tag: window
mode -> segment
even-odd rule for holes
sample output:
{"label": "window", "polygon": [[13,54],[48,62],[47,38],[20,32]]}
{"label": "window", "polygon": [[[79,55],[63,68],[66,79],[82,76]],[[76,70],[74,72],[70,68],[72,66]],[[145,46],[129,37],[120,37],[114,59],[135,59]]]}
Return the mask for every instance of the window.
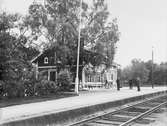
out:
{"label": "window", "polygon": [[44,60],[44,64],[48,64],[48,57],[45,57]]}

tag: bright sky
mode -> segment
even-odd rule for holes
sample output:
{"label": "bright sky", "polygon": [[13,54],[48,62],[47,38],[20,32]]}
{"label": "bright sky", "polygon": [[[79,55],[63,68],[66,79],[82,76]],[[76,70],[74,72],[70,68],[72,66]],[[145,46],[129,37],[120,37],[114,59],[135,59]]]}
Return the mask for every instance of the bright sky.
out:
{"label": "bright sky", "polygon": [[117,17],[121,35],[115,60],[123,66],[124,66],[128,65],[133,58],[139,58],[145,61],[151,59],[151,55],[152,45],[154,48],[154,58],[155,62],[159,63],[162,61],[167,61],[167,0],[108,0],[109,9],[112,14],[112,17]]}
{"label": "bright sky", "polygon": [[[154,48],[154,60],[157,64],[163,61],[167,61],[167,0],[107,0],[108,4],[108,8],[111,14],[111,18],[116,17],[118,20],[119,29],[121,33],[120,40],[117,45],[118,46],[115,58],[115,61],[120,64],[124,67],[130,64],[131,60],[135,58],[139,58],[142,60],[146,61],[151,59],[151,57],[152,45]],[[0,10],[4,10],[12,12],[19,12],[23,14],[27,13],[29,4],[34,0],[0,0]]]}

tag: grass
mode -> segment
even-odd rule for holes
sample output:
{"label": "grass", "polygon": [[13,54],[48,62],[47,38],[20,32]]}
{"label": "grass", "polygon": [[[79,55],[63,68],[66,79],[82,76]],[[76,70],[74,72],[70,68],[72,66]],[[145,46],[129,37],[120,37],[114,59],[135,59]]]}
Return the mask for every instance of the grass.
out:
{"label": "grass", "polygon": [[6,98],[0,99],[0,108],[5,107],[16,105],[26,104],[31,103],[41,102],[50,100],[54,100],[62,98],[73,97],[78,95],[73,92],[60,92],[54,95],[46,96],[37,96],[39,97],[35,96],[29,97],[20,98],[16,98],[10,99]]}

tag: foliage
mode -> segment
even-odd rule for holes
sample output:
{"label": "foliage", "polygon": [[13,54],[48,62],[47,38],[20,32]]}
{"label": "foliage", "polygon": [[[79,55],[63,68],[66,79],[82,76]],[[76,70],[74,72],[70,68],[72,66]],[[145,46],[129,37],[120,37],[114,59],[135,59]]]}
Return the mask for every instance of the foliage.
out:
{"label": "foliage", "polygon": [[124,80],[128,80],[132,79],[132,75],[130,74],[132,74],[131,70],[131,66],[128,66],[122,70],[121,73],[121,79]]}
{"label": "foliage", "polygon": [[[25,94],[25,90],[24,81],[30,80],[29,77],[31,74],[32,66],[29,60],[33,57],[31,53],[32,52],[39,52],[34,49],[36,51],[32,51],[33,50],[33,49],[26,46],[26,41],[27,43],[26,36],[25,38],[24,34],[19,34],[12,32],[18,30],[18,25],[17,25],[20,19],[20,16],[18,15],[12,15],[5,13],[0,13],[0,59],[0,80],[3,81],[3,86],[2,84],[3,90],[3,96],[12,97],[23,97]],[[30,49],[31,51],[30,53],[29,54]]]}
{"label": "foliage", "polygon": [[70,73],[68,71],[64,70],[65,71],[60,71],[59,76],[58,74],[57,82],[61,90],[63,90],[68,91],[70,88],[70,86],[72,83],[70,76]]}
{"label": "foliage", "polygon": [[33,81],[35,82],[29,80],[25,80],[24,82],[24,86],[25,90],[24,88],[25,92],[25,96],[29,97],[30,96],[34,96],[35,94],[35,90],[34,87],[36,82],[37,84],[37,81]]}
{"label": "foliage", "polygon": [[160,65],[156,65],[153,70],[153,82],[156,84],[163,85],[167,85],[167,63],[161,63]]}
{"label": "foliage", "polygon": [[[61,64],[65,66],[70,63],[71,66],[76,64],[77,48],[78,29],[79,23],[79,17],[78,17],[80,2],[79,0],[46,0],[44,5],[37,3],[33,3],[29,8],[29,14],[25,21],[27,25],[29,25],[34,34],[40,39],[41,36],[44,37],[47,42],[45,46],[47,48],[52,48],[53,46],[55,52],[57,53],[57,57]],[[115,19],[109,22],[108,21],[109,13],[107,9],[107,5],[106,5],[104,0],[93,0],[93,4],[90,6],[84,2],[82,4],[82,19],[81,24],[82,28],[81,31],[81,35],[84,41],[81,40],[81,53],[83,57],[89,53],[85,53],[82,49],[84,45],[85,46],[97,54],[93,58],[89,60],[84,60],[90,62],[96,65],[105,62],[108,66],[112,64],[113,59],[115,51],[115,44],[119,39],[119,35],[117,23]],[[83,64],[83,60],[81,59],[79,64]]]}
{"label": "foliage", "polygon": [[[152,61],[150,60],[146,62],[144,62],[140,60],[135,59],[133,60],[132,61],[132,65],[129,66],[125,68],[121,71],[121,79],[124,80],[128,80],[133,79],[137,77],[141,77],[140,78],[142,82],[147,84],[151,84],[151,82],[152,80],[154,84],[159,85],[166,85],[167,83],[167,77],[166,79],[167,73],[167,63],[156,64],[152,64]],[[153,74],[153,78],[152,79],[152,74]],[[152,67],[153,65],[153,69]],[[153,70],[153,73],[152,72]]]}
{"label": "foliage", "polygon": [[30,72],[27,77],[24,81],[25,95],[28,96],[44,96],[51,95],[57,93],[57,92],[59,88],[57,85],[57,83],[52,81],[48,81],[46,77],[45,72],[43,72],[39,73],[39,77],[37,80],[35,77],[35,70],[33,70],[32,72],[31,70],[31,74]]}
{"label": "foliage", "polygon": [[36,77],[35,74],[35,69],[31,69],[31,71],[30,71],[26,74],[25,75],[26,77],[23,82],[25,95],[27,97],[36,95],[35,94],[35,88],[34,88],[36,83],[40,81],[35,78]]}
{"label": "foliage", "polygon": [[[44,80],[39,80],[39,81],[32,77],[32,67],[30,59],[40,52],[34,46],[36,42],[41,44],[40,46],[45,49],[49,49],[53,48],[56,53],[57,57],[57,61],[60,61],[61,68],[67,65],[70,65],[70,70],[76,71],[74,69],[76,64],[78,35],[79,18],[78,13],[79,13],[80,1],[78,0],[46,0],[45,5],[34,3],[29,7],[29,15],[23,17],[17,14],[0,13],[0,79],[3,83],[1,85],[0,90],[4,89],[3,90],[3,95],[10,97],[15,97],[32,96],[36,94],[39,95],[44,95],[51,94],[58,89],[55,83]],[[84,2],[82,4],[82,17],[81,26],[84,26],[81,30],[81,48],[80,65],[91,62],[93,65],[97,65],[101,63],[105,63],[109,66],[112,62],[115,51],[115,45],[119,38],[118,26],[115,19],[110,22],[107,21],[109,14],[104,0],[93,0],[92,6],[88,6],[88,4]],[[58,82],[61,86],[62,90],[67,90],[71,82],[69,74],[65,72],[61,72],[58,78]],[[84,50],[84,46],[91,50],[90,52]]]}
{"label": "foliage", "polygon": [[3,88],[5,84],[4,83],[4,82],[0,80],[0,99],[4,94],[4,88]]}
{"label": "foliage", "polygon": [[24,56],[24,60],[29,61],[30,61],[36,56],[40,53],[39,50],[34,47],[28,46],[30,47],[26,47],[24,46],[20,48],[19,48],[25,55]]}
{"label": "foliage", "polygon": [[139,60],[134,59],[133,61],[132,59],[132,70],[131,68],[132,72],[132,78],[136,78],[139,77],[142,82],[146,82],[148,80],[148,76],[149,72],[146,67],[144,63],[145,62],[143,62]]}
{"label": "foliage", "polygon": [[132,65],[128,67],[125,68],[122,73],[123,74],[123,78],[128,80],[131,79],[136,79],[138,76],[142,82],[146,82],[148,79],[149,71],[146,67],[144,63],[145,62],[143,62],[140,60],[135,59],[133,60],[132,61]]}
{"label": "foliage", "polygon": [[[109,13],[107,9],[107,5],[106,5],[104,0],[98,0],[100,1],[94,0],[93,0],[93,4],[91,8],[87,9],[87,10],[85,13],[86,16],[84,17],[85,19],[84,23],[86,23],[87,24],[83,30],[83,33],[87,44],[91,45],[91,49],[98,53],[102,54],[107,59],[103,59],[102,62],[105,62],[107,66],[108,66],[112,65],[113,57],[114,59],[115,49],[115,45],[116,43],[119,39],[119,34],[120,34],[118,30],[117,20],[116,19],[112,19],[114,20],[108,22]],[[98,60],[97,60],[95,61],[100,61]]]}
{"label": "foliage", "polygon": [[3,91],[4,95],[2,96],[5,96],[9,98],[22,97],[24,97],[24,87],[22,83],[18,81],[7,81],[9,82],[6,81],[3,86]]}
{"label": "foliage", "polygon": [[36,85],[34,87],[35,91],[35,95],[38,96],[44,96],[51,95],[57,93],[58,88],[59,89],[56,83],[52,81],[44,80],[42,80],[40,81],[34,84]]}

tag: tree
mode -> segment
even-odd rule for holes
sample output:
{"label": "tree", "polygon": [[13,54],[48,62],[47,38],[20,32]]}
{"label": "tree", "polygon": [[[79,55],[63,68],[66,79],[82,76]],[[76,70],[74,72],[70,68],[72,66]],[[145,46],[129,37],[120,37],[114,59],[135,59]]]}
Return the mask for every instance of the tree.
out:
{"label": "tree", "polygon": [[[153,69],[152,66],[152,61],[150,60],[146,62],[145,61],[146,68],[150,71],[149,74],[148,83],[151,83],[151,79],[152,79],[154,80],[152,80],[154,84],[160,85],[164,85],[167,81],[166,77],[167,75],[167,64],[165,63],[158,64],[154,63],[153,65]],[[153,70],[153,74],[152,72]],[[153,78],[152,77],[153,75]]]}
{"label": "tree", "polygon": [[153,83],[157,85],[163,85],[167,84],[167,63],[162,63],[160,64],[155,66],[153,72]]}
{"label": "tree", "polygon": [[114,20],[108,22],[109,13],[107,7],[104,0],[93,0],[93,6],[86,11],[85,14],[86,16],[83,18],[87,19],[83,22],[86,24],[84,29],[83,30],[84,37],[86,38],[86,43],[91,46],[91,50],[93,50],[98,53],[101,53],[107,59],[103,59],[102,62],[105,62],[107,66],[111,66],[114,58],[115,50],[115,45],[116,43],[119,39],[119,34],[120,34],[118,30],[117,20],[116,19],[112,19]]}
{"label": "tree", "polygon": [[138,59],[133,59],[131,63],[132,63],[131,65],[127,67],[123,70],[122,75],[125,80],[136,79],[138,77],[140,78],[143,83],[147,82],[149,75],[149,71],[146,67],[146,66],[144,62]]}
{"label": "tree", "polygon": [[121,77],[122,79],[127,81],[131,79],[133,79],[132,73],[131,70],[131,66],[127,66],[127,67],[123,69],[121,73]]}
{"label": "tree", "polygon": [[142,82],[146,82],[148,79],[149,71],[146,67],[143,61],[135,59],[133,60],[132,61],[132,67],[131,71],[132,69],[132,74],[133,78],[135,78],[139,77],[140,78]]}
{"label": "tree", "polygon": [[[148,70],[149,70],[148,83],[151,83],[152,75],[152,61],[150,60],[146,62],[145,61],[145,65]],[[155,64],[154,67],[155,69]]]}
{"label": "tree", "polygon": [[[43,36],[47,42],[44,48],[51,48],[51,47],[55,48],[56,53],[58,58],[63,65],[69,64],[69,60],[72,61],[72,65],[76,65],[77,47],[78,29],[79,19],[78,15],[79,11],[80,1],[78,0],[46,0],[44,5],[37,3],[33,3],[29,8],[29,14],[26,19],[27,24],[30,25],[31,29],[35,35],[39,37]],[[115,51],[115,43],[119,40],[119,36],[118,27],[115,20],[111,21],[112,22],[107,23],[107,18],[108,20],[109,13],[107,9],[107,5],[105,4],[104,0],[93,0],[92,6],[88,6],[88,4],[83,2],[82,5],[82,20],[81,25],[83,26],[81,30],[81,35],[84,40],[82,45],[88,47],[91,51],[95,52],[96,55],[92,61],[92,62],[100,64],[105,62],[109,66],[111,66]],[[89,53],[80,51],[82,55]],[[82,56],[85,57],[87,56]]]}
{"label": "tree", "polygon": [[17,96],[24,95],[24,86],[22,82],[23,81],[25,80],[27,76],[25,74],[29,72],[30,71],[32,67],[30,62],[27,59],[29,58],[28,54],[25,49],[25,48],[28,49],[26,46],[27,39],[26,38],[23,34],[19,34],[18,36],[17,32],[13,32],[16,31],[17,31],[17,25],[16,25],[20,19],[20,16],[16,14],[13,15],[5,13],[0,13],[0,60],[0,80],[4,82],[3,85],[3,94],[7,94],[7,96],[12,97]]}

